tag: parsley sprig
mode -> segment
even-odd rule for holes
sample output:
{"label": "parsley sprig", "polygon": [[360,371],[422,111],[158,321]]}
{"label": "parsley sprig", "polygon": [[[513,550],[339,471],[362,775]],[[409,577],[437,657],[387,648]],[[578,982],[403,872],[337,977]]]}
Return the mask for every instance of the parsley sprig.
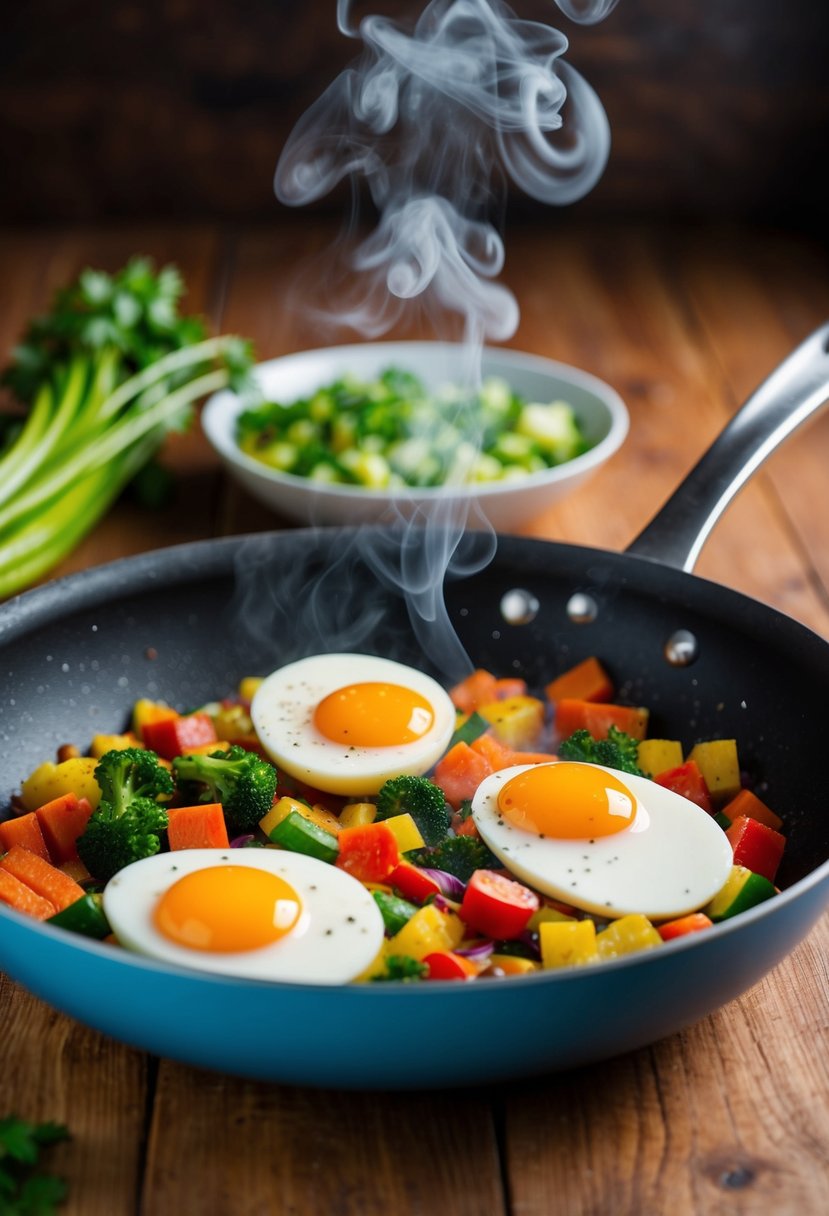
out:
{"label": "parsley sprig", "polygon": [[1,379],[28,411],[21,420],[6,417],[0,454],[0,597],[12,594],[39,578],[70,552],[159,448],[167,432],[188,426],[195,401],[221,388],[247,386],[252,357],[249,344],[235,336],[206,337],[202,320],[178,312],[184,283],[172,265],[156,272],[149,258],[134,258],[116,275],[85,269],[73,284],[56,292],[50,313],[32,320]]}
{"label": "parsley sprig", "polygon": [[65,1126],[53,1122],[31,1123],[12,1115],[0,1120],[0,1211],[6,1216],[52,1216],[66,1196],[66,1184],[61,1178],[40,1171],[40,1154],[43,1149],[69,1137]]}

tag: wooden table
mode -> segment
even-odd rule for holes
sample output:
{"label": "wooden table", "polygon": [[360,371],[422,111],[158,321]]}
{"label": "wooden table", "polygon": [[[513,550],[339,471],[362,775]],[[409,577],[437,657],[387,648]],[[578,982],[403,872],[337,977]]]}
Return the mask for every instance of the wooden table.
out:
{"label": "wooden table", "polygon": [[[50,1159],[70,1183],[69,1216],[258,1214],[517,1216],[677,1213],[823,1213],[829,1210],[829,923],[825,917],[807,941],[769,977],[741,999],[682,1034],[609,1063],[527,1083],[457,1093],[401,1095],[327,1093],[240,1081],[147,1057],[70,1021],[0,977],[0,1111],[66,1121],[73,1135]],[[514,345],[587,368],[615,385],[632,411],[632,434],[622,451],[589,485],[526,529],[532,534],[621,550],[633,538],[753,386],[829,312],[826,251],[806,240],[769,232],[579,228],[552,215],[544,228],[507,232],[507,281],[517,293],[524,317]],[[28,316],[85,263],[114,269],[135,251],[178,263],[190,287],[188,308],[205,312],[216,329],[249,335],[263,358],[319,343],[312,330],[283,306],[284,283],[306,252],[324,246],[331,234],[320,221],[279,216],[270,229],[235,233],[204,227],[8,233],[0,237],[0,347],[8,350]],[[829,415],[787,444],[731,508],[703,555],[698,572],[770,603],[829,638]],[[224,478],[200,432],[170,440],[165,458],[179,479],[175,502],[155,515],[124,500],[57,573],[188,539],[281,526]]]}

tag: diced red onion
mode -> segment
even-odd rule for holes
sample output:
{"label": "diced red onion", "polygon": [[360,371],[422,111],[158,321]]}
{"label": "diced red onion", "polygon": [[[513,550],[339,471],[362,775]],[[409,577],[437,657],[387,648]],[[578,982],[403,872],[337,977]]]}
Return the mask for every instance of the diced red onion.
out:
{"label": "diced red onion", "polygon": [[494,951],[494,942],[490,941],[485,941],[466,948],[460,947],[455,948],[454,953],[467,958],[474,962],[486,962]]}
{"label": "diced red onion", "polygon": [[519,934],[516,940],[528,947],[536,958],[541,958],[538,936],[530,930],[526,930]]}
{"label": "diced red onion", "polygon": [[251,833],[238,836],[229,842],[229,847],[234,848],[238,848],[247,846],[252,841],[255,839],[254,834]]}
{"label": "diced red onion", "polygon": [[437,869],[421,867],[423,873],[437,883],[443,895],[450,899],[459,900],[463,898],[466,885],[453,874]]}

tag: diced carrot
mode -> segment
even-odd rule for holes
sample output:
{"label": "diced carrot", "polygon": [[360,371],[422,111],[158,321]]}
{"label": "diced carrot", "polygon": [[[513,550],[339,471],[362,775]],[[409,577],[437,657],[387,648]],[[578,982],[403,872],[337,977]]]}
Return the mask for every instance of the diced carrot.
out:
{"label": "diced carrot", "polygon": [[8,851],[16,845],[25,848],[49,861],[50,855],[35,812],[30,812],[0,823],[0,851]]}
{"label": "diced carrot", "polygon": [[545,694],[550,701],[557,703],[562,700],[571,699],[592,702],[609,702],[613,695],[613,686],[609,676],[597,658],[589,657],[554,679],[545,688]]}
{"label": "diced carrot", "polygon": [[78,861],[77,839],[85,830],[92,811],[92,806],[86,798],[78,798],[74,793],[68,793],[52,800],[37,809],[36,814],[51,860],[56,864],[66,861]]}
{"label": "diced carrot", "polygon": [[474,820],[470,814],[466,819],[460,820],[455,827],[456,834],[460,836],[469,836],[475,838],[480,838],[480,833]]}
{"label": "diced carrot", "polygon": [[488,760],[465,743],[459,742],[440,760],[434,770],[433,781],[442,789],[447,800],[454,810],[458,810],[463,802],[473,796],[478,786],[493,770]]}
{"label": "diced carrot", "polygon": [[363,882],[384,882],[401,861],[397,838],[384,821],[371,824],[342,829],[338,835],[339,851],[335,864]]}
{"label": "diced carrot", "polygon": [[529,764],[552,763],[559,761],[559,756],[554,753],[541,753],[516,751],[511,753],[511,759],[510,763],[513,765],[522,764]]}
{"label": "diced carrot", "polygon": [[500,701],[525,696],[527,692],[527,682],[521,678],[515,677],[508,677],[495,679],[495,700]]}
{"label": "diced carrot", "polygon": [[70,877],[41,857],[16,845],[0,861],[0,868],[10,874],[44,899],[49,901],[59,911],[83,897],[84,889]]}
{"label": "diced carrot", "polygon": [[228,848],[229,842],[227,830],[221,803],[212,803],[169,809],[168,814],[168,843],[171,851],[196,848]]}
{"label": "diced carrot", "polygon": [[469,676],[450,690],[450,697],[457,708],[466,713],[471,713],[478,705],[497,699],[495,690],[496,680],[492,674],[482,669],[478,669]]}
{"label": "diced carrot", "polygon": [[561,737],[567,737],[577,730],[584,729],[595,739],[604,739],[612,725],[637,740],[643,740],[646,734],[649,714],[647,708],[625,706],[606,703],[602,704],[578,699],[563,699],[556,704],[555,725]]}
{"label": "diced carrot", "polygon": [[668,941],[703,929],[712,927],[713,923],[709,917],[703,913],[697,912],[682,917],[658,926],[657,930],[663,941]]}
{"label": "diced carrot", "polygon": [[4,869],[0,869],[0,902],[22,913],[33,917],[39,920],[45,920],[54,915],[57,909],[53,903],[34,892],[29,886],[22,882]]}
{"label": "diced carrot", "polygon": [[775,831],[779,831],[783,822],[765,803],[751,791],[743,788],[735,797],[722,808],[724,813],[732,822],[741,816],[752,819],[764,824]]}
{"label": "diced carrot", "polygon": [[471,749],[484,757],[493,772],[508,767],[518,762],[514,759],[516,753],[498,740],[490,732],[485,732],[470,744]]}
{"label": "diced carrot", "polygon": [[218,739],[212,719],[205,713],[194,713],[173,718],[169,717],[153,722],[148,722],[143,726],[142,733],[145,744],[163,758],[171,760],[188,750],[206,743],[217,743]]}

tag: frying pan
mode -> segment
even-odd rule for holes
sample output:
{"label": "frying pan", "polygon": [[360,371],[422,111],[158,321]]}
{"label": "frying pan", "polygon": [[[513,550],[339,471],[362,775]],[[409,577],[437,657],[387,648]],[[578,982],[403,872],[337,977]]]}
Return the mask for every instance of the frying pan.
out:
{"label": "frying pan", "polygon": [[[689,573],[703,541],[728,501],[766,455],[829,396],[828,324],[806,341],[750,399],[662,511],[625,554],[504,536],[477,572],[446,581],[447,616],[475,665],[525,677],[532,686],[592,653],[606,663],[626,701],[651,707],[652,734],[684,741],[733,735],[759,792],[784,818],[789,839],[779,896],[731,921],[650,951],[598,966],[469,984],[379,984],[333,988],[228,979],[187,971],[77,938],[0,908],[0,965],[42,999],[95,1028],[152,1053],[240,1075],[290,1083],[359,1088],[441,1087],[534,1074],[603,1059],[664,1037],[729,1001],[755,983],[804,937],[829,900],[829,828],[823,771],[829,644],[769,607]],[[40,587],[0,608],[0,657],[2,661],[0,796],[6,801],[25,773],[58,745],[125,723],[133,700],[144,694],[194,706],[235,687],[241,675],[267,671],[306,652],[354,648],[392,656],[447,677],[418,641],[402,598],[365,566],[366,540],[388,541],[388,532],[324,529],[207,541],[120,561]],[[487,538],[471,533],[465,541],[467,571]]]}

